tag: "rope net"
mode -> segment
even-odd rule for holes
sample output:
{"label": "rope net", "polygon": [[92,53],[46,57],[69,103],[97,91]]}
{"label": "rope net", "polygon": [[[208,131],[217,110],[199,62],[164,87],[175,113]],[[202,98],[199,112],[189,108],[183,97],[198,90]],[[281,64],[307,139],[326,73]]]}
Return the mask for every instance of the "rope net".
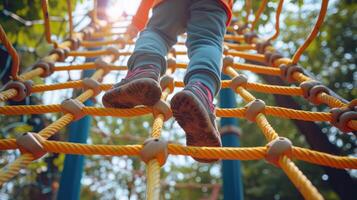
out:
{"label": "rope net", "polygon": [[[216,113],[217,117],[225,117],[246,118],[258,125],[268,142],[267,146],[243,148],[239,147],[232,148],[194,147],[175,144],[166,144],[160,152],[150,157],[145,161],[147,165],[147,199],[159,199],[160,189],[160,168],[165,162],[166,154],[191,156],[196,158],[213,159],[255,160],[265,159],[282,169],[301,193],[305,199],[324,199],[315,187],[294,163],[292,159],[302,160],[314,164],[344,169],[357,169],[357,158],[333,155],[294,146],[285,138],[281,138],[265,117],[269,116],[308,121],[319,121],[328,122],[345,132],[357,131],[356,100],[347,103],[330,94],[329,89],[305,74],[302,69],[297,63],[304,50],[316,36],[325,16],[328,1],[322,1],[321,10],[317,21],[312,31],[304,43],[295,54],[292,59],[284,57],[274,49],[270,42],[276,38],[279,33],[279,18],[284,0],[280,0],[276,16],[277,21],[275,34],[267,40],[260,38],[254,32],[256,20],[249,26],[248,16],[245,22],[237,22],[228,27],[225,42],[223,73],[231,77],[231,80],[222,80],[222,88],[232,88],[248,105],[244,107],[227,109],[217,108]],[[116,28],[114,23],[105,22],[98,20],[96,14],[92,14],[92,22],[89,26],[78,32],[73,32],[72,17],[70,17],[70,38],[59,44],[51,40],[51,35],[47,2],[42,0],[42,9],[45,15],[46,40],[54,45],[53,51],[34,66],[32,70],[22,74],[18,74],[20,62],[16,52],[8,41],[2,27],[0,32],[1,40],[12,56],[14,60],[11,73],[13,81],[6,85],[0,93],[0,101],[4,102],[8,100],[20,100],[33,93],[73,88],[82,88],[83,92],[71,101],[78,106],[72,111],[62,104],[42,105],[0,106],[1,115],[20,115],[54,113],[60,112],[64,114],[57,120],[36,134],[27,134],[16,139],[10,138],[0,140],[0,150],[11,150],[20,149],[21,155],[17,159],[0,170],[0,186],[8,181],[19,173],[20,169],[26,168],[33,161],[41,157],[48,152],[57,153],[86,155],[135,156],[142,156],[147,144],[128,145],[79,144],[67,142],[51,141],[47,139],[70,123],[86,115],[96,116],[133,117],[145,115],[154,115],[154,120],[150,137],[160,142],[161,131],[164,123],[170,116],[170,112],[164,111],[155,107],[136,107],[132,109],[121,109],[85,106],[83,102],[111,88],[112,84],[101,84],[103,77],[112,71],[127,70],[126,66],[120,66],[113,64],[116,60],[129,56],[132,52],[123,50],[123,48],[135,44],[122,33],[112,31]],[[274,106],[265,106],[261,109],[254,111],[252,117],[251,105],[264,104],[261,100],[255,98],[249,91],[273,94],[300,96],[317,105],[322,104],[330,108],[331,112],[316,112],[292,109]],[[47,85],[43,84],[31,85],[27,81],[39,76],[46,77],[59,71],[84,70],[96,70],[89,79],[93,84],[88,84],[88,80],[79,80]],[[250,82],[245,77],[238,73],[241,69],[264,75],[277,76],[290,83],[301,84],[298,86],[284,86]],[[173,75],[177,69],[186,69],[187,63],[176,62],[174,58],[178,55],[186,55],[186,51],[178,51],[172,50],[168,56],[171,62],[165,75]],[[61,66],[53,63],[65,61],[69,56],[100,57],[94,62],[88,62],[80,64]],[[183,82],[168,78],[167,84],[162,84],[163,90],[161,101],[165,101],[175,88],[184,86]],[[78,48],[102,47],[107,45],[117,45],[121,48],[110,47],[99,50],[78,50]],[[257,20],[267,4],[264,0],[255,15]],[[236,62],[235,56],[259,64],[252,64]],[[36,147],[25,146],[23,141],[28,141]],[[98,38],[107,38],[100,41],[93,41]],[[185,44],[181,42],[175,45]],[[117,39],[112,38],[118,35]],[[284,148],[284,144],[289,146]]]}

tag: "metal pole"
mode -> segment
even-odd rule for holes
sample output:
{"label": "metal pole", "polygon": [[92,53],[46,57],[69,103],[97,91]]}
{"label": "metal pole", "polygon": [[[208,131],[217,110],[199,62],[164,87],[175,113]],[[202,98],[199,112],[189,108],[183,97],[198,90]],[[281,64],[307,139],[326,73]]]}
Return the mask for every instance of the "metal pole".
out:
{"label": "metal pole", "polygon": [[[81,181],[84,165],[85,157],[81,155],[75,155],[67,154],[65,158],[63,171],[62,172],[60,183],[60,187],[58,193],[57,200],[75,200],[80,199]],[[86,143],[89,134],[91,122],[91,116],[85,116],[85,117],[77,121],[70,124],[68,132],[69,132],[69,137],[68,141],[78,143]],[[93,102],[90,100],[88,100],[83,103],[87,106],[93,106]],[[83,76],[88,77],[90,73],[86,72]],[[86,61],[90,62],[88,58]]]}
{"label": "metal pole", "polygon": [[[224,200],[243,200],[243,185],[241,179],[241,170],[240,161],[236,160],[223,160],[222,163],[223,192]],[[236,147],[240,146],[239,132],[237,126],[238,128],[238,122],[236,118],[221,118],[221,134],[222,142],[223,146],[228,147]],[[221,89],[219,94],[220,102],[220,108],[235,108],[236,104],[235,95],[231,89],[227,88],[228,89]],[[222,75],[222,80],[226,80],[230,78],[225,75]]]}
{"label": "metal pole", "polygon": [[[59,192],[57,198],[59,200],[76,200],[80,199],[81,181],[84,165],[85,157],[81,155],[66,155],[64,166],[62,173]],[[71,123],[69,127],[69,141],[79,143],[86,143],[89,134],[91,122],[91,116],[87,116],[75,122]],[[102,0],[98,2],[96,10],[104,10],[108,4],[108,0]],[[87,70],[83,72],[83,78],[91,76],[94,72],[94,70]],[[87,106],[93,106],[93,100],[88,100],[83,103]],[[105,19],[104,12],[98,13],[98,18]],[[94,62],[96,58],[87,58],[85,62]],[[101,48],[88,48],[88,50],[97,50]],[[98,38],[97,40],[102,40],[102,38]]]}

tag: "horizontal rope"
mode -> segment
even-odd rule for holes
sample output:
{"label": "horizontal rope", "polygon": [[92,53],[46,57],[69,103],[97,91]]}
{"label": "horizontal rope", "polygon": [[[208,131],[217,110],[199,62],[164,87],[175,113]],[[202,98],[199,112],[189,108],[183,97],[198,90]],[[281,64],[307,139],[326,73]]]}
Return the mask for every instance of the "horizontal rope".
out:
{"label": "horizontal rope", "polygon": [[344,169],[357,169],[357,158],[355,157],[337,156],[321,152],[315,151],[308,149],[298,147],[294,147],[292,150],[292,154],[294,158],[308,162],[314,164]]}
{"label": "horizontal rope", "polygon": [[[179,155],[190,156],[199,158],[212,159],[237,160],[256,160],[265,159],[267,152],[267,147],[204,147],[184,146],[176,144],[168,144],[168,152],[173,155]],[[138,155],[143,145],[93,145],[67,142],[53,141],[48,141],[46,140],[41,143],[47,152],[72,154],[87,155],[101,155],[122,156],[127,155],[129,156]],[[316,151],[299,147],[293,147],[290,155],[292,158],[308,162],[314,164],[338,168],[357,169],[357,158],[354,157],[338,156]],[[0,150],[11,149],[17,149],[16,139],[4,139],[0,141]]]}
{"label": "horizontal rope", "polygon": [[[308,121],[331,121],[332,119],[331,113],[306,111],[272,106],[266,106],[264,113],[268,115],[277,117],[282,118],[294,119]],[[152,109],[147,107],[140,107],[129,109],[103,108],[95,107],[84,107],[82,110],[84,114],[88,115],[99,116],[127,117],[131,117],[144,115],[152,113]],[[62,112],[61,106],[58,104],[54,104],[52,105],[39,105],[17,106],[6,106],[0,107],[0,114],[9,115],[38,114],[42,114],[56,112]],[[238,108],[226,109],[216,108],[216,115],[219,117],[233,117],[244,118],[245,114],[246,108]]]}
{"label": "horizontal rope", "polygon": [[[63,66],[56,66],[54,69],[54,71],[61,71],[78,70],[84,70],[95,69],[97,68],[95,64],[96,63],[91,62],[87,62],[87,63],[73,65]],[[126,70],[128,69],[127,66],[118,66],[116,65],[108,64],[105,69],[108,70]]]}

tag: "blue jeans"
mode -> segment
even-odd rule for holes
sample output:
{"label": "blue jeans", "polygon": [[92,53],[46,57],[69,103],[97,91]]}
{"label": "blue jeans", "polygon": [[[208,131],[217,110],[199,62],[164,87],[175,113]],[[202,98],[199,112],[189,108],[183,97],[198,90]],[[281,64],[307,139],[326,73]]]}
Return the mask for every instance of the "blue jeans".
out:
{"label": "blue jeans", "polygon": [[218,0],[165,0],[153,9],[153,14],[146,27],[141,33],[136,43],[133,55],[129,58],[128,65],[129,69],[131,69],[150,64],[154,65],[160,68],[162,74],[164,74],[166,69],[166,62],[165,57],[170,49],[177,41],[177,36],[187,31],[187,36],[186,45],[188,49],[188,56],[190,60],[188,66],[184,79],[185,84],[191,81],[200,81],[208,87],[215,96],[220,88],[220,79],[222,60],[222,47],[226,26],[227,15],[223,7]]}

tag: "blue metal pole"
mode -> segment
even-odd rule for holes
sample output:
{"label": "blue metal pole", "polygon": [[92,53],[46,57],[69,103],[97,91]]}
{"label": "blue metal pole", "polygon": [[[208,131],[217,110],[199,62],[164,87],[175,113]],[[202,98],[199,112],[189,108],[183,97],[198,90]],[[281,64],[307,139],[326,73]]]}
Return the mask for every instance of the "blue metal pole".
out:
{"label": "blue metal pole", "polygon": [[[76,200],[80,199],[81,181],[84,166],[85,156],[79,155],[75,155],[67,154],[65,158],[63,171],[62,172],[60,183],[60,186],[57,197],[58,200]],[[89,134],[91,122],[91,116],[85,116],[85,117],[75,122],[72,122],[69,126],[68,133],[69,131],[69,137],[68,141],[76,143],[86,143]],[[83,77],[89,77],[93,74],[94,70],[87,70],[83,72]],[[85,106],[94,106],[92,100],[88,100],[84,102]],[[88,58],[85,62],[92,62],[96,59],[92,58]]]}
{"label": "blue metal pole", "polygon": [[[243,185],[241,179],[241,170],[240,161],[236,160],[223,160],[222,163],[223,192],[224,200],[243,200]],[[240,146],[240,142],[238,128],[238,122],[236,118],[221,118],[221,134],[222,142],[223,146],[228,147],[236,147]],[[235,108],[236,104],[235,95],[231,89],[227,88],[228,89],[221,89],[219,94],[220,100],[220,108]],[[225,75],[222,75],[222,80],[226,80],[230,78]]]}

